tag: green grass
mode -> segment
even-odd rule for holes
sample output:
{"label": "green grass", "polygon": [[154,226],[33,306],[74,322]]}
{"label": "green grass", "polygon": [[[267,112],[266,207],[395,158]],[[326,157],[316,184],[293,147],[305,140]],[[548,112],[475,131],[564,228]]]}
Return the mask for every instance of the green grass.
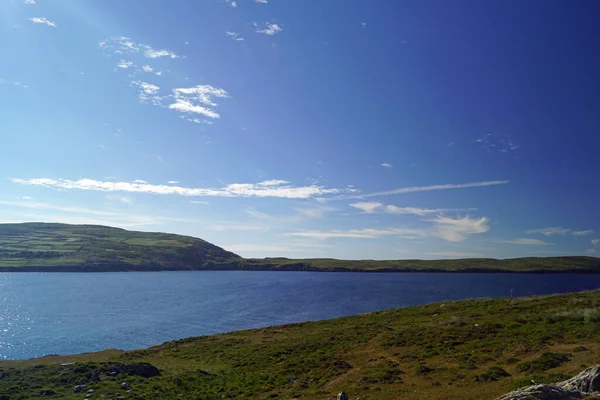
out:
{"label": "green grass", "polygon": [[[549,322],[552,318],[574,308],[590,310],[600,310],[600,290],[573,294],[505,299],[481,299],[431,304],[324,321],[285,325],[175,341],[142,350],[130,351],[111,350],[106,352],[22,361],[0,361],[0,367],[8,376],[0,380],[0,398],[20,399],[39,398],[40,391],[49,390],[56,393],[52,398],[70,399],[83,398],[82,394],[73,394],[75,384],[85,384],[96,390],[94,398],[119,393],[128,399],[273,399],[333,399],[338,392],[344,390],[353,398],[386,399],[491,399],[520,386],[558,381],[577,374],[585,367],[600,363],[600,321],[591,319],[562,318]],[[150,378],[106,374],[112,363],[149,363],[160,369],[161,376]],[[102,370],[101,382],[89,383],[91,373]],[[133,392],[127,393],[120,384],[125,380]]]}
{"label": "green grass", "polygon": [[350,271],[373,272],[593,272],[600,272],[600,258],[590,257],[558,257],[505,259],[415,260],[360,260],[272,258],[258,259],[245,259],[201,239],[173,234],[137,232],[102,226],[31,223],[21,224],[0,224],[0,271],[115,271],[138,270],[200,270],[205,269],[299,271],[316,271],[337,272]]}

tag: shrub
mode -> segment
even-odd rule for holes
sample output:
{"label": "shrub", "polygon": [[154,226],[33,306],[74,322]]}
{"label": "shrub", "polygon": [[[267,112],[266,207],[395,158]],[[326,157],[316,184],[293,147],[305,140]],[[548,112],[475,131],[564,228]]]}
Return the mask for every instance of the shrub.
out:
{"label": "shrub", "polygon": [[497,381],[501,378],[511,376],[508,372],[497,366],[495,366],[490,368],[486,371],[480,375],[474,376],[473,380],[476,382],[486,382]]}
{"label": "shrub", "polygon": [[538,359],[522,363],[517,365],[516,369],[520,372],[542,372],[559,366],[566,362],[570,361],[570,355],[561,353],[556,353],[546,352],[541,355]]}

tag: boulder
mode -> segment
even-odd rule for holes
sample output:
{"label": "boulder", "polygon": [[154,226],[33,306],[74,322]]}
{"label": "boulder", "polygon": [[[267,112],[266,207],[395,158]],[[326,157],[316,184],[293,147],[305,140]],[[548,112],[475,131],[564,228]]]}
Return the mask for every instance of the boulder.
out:
{"label": "boulder", "polygon": [[497,400],[559,400],[582,399],[600,399],[600,365],[586,369],[574,377],[564,381],[548,385],[544,384],[540,384],[516,390],[501,397]]}
{"label": "boulder", "polygon": [[78,393],[84,390],[85,388],[86,390],[86,385],[78,385],[74,387],[74,392],[77,393]]}
{"label": "boulder", "polygon": [[337,396],[337,400],[349,400],[349,396],[344,392],[340,392]]}
{"label": "boulder", "polygon": [[117,375],[121,373],[125,373],[129,375],[135,375],[143,377],[148,378],[161,375],[160,371],[155,367],[150,364],[145,363],[141,364],[113,364],[108,368],[109,374],[113,376]]}

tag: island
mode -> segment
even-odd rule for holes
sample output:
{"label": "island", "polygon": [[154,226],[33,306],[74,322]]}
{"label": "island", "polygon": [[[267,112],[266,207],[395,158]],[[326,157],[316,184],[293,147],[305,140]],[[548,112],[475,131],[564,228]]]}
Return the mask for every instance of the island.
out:
{"label": "island", "polygon": [[323,258],[319,259],[297,259],[281,258],[247,259],[201,239],[177,234],[140,232],[105,226],[91,225],[76,225],[52,223],[22,223],[18,224],[0,224],[0,272],[105,272],[128,271],[175,271],[208,270],[352,272],[516,272],[539,273],[600,273],[600,258],[580,256],[562,257],[534,257],[506,259],[475,258],[442,260],[344,260]]}

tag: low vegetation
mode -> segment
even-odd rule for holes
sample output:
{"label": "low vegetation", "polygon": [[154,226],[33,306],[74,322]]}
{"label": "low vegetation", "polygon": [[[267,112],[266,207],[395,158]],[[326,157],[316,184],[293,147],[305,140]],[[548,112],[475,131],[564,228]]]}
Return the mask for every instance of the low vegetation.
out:
{"label": "low vegetation", "polygon": [[[600,272],[600,258],[590,257],[566,257],[522,258],[501,260],[493,259],[429,260],[359,260],[267,258],[263,259],[246,259],[203,240],[191,237],[172,234],[137,232],[103,226],[36,223],[19,224],[0,224],[0,272],[35,271],[62,271],[85,272],[151,270],[249,270],[346,272],[350,271],[371,272]],[[600,313],[596,313],[589,318],[598,318]]]}
{"label": "low vegetation", "polygon": [[[333,399],[342,389],[353,399],[491,399],[521,386],[559,381],[578,373],[587,366],[600,364],[600,320],[585,316],[600,309],[600,290],[573,294],[505,299],[480,299],[432,304],[384,311],[324,321],[285,325],[175,341],[143,350],[129,351],[110,350],[105,352],[22,361],[0,361],[0,399],[39,399],[42,392],[51,398],[80,399],[85,394],[73,392],[76,385],[86,385],[85,390],[95,390],[89,398],[164,399]],[[145,377],[136,370],[149,364],[158,368],[160,375]],[[113,374],[116,365],[121,373]]]}

